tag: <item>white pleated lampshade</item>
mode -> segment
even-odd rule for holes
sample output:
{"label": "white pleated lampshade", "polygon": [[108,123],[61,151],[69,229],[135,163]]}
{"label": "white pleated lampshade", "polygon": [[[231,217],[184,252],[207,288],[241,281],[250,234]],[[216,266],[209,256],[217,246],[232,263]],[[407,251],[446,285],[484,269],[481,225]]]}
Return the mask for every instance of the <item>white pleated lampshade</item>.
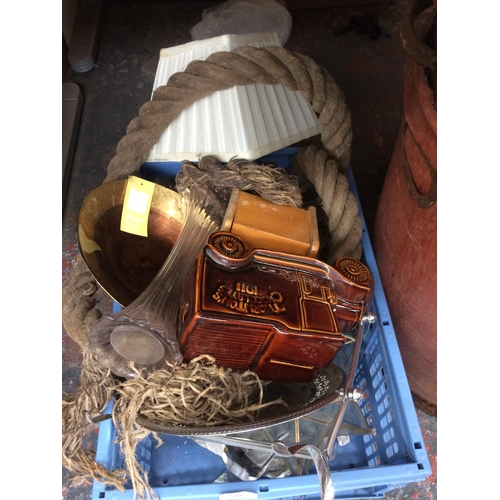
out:
{"label": "white pleated lampshade", "polygon": [[[302,140],[321,133],[321,127],[311,105],[296,91],[287,90],[281,85],[269,85],[260,83],[233,87],[213,94],[197,101],[169,125],[150,152],[147,162],[197,161],[200,155],[213,155],[223,163],[236,156],[251,160],[256,159]],[[275,33],[245,35],[227,35],[193,42],[161,50],[152,93],[160,86],[165,85],[172,74],[183,71],[191,60],[204,60],[213,52],[230,51],[240,46],[249,45],[259,48],[266,46],[281,46]]]}

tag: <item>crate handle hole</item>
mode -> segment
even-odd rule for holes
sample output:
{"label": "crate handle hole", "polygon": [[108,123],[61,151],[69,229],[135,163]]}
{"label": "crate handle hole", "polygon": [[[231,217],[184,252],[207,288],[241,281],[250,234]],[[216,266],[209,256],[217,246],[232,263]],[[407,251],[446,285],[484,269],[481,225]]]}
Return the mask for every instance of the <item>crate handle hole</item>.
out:
{"label": "crate handle hole", "polygon": [[387,321],[384,321],[381,323],[385,326],[389,326],[390,322],[389,324],[389,321],[385,320]]}
{"label": "crate handle hole", "polygon": [[419,463],[418,462],[417,466],[419,470],[423,470],[425,468],[423,464]]}
{"label": "crate handle hole", "polygon": [[100,500],[101,498],[105,498],[105,492],[100,492],[99,495]]}
{"label": "crate handle hole", "polygon": [[414,444],[414,448],[417,449],[421,449],[423,448],[421,443],[419,442],[415,442]]}
{"label": "crate handle hole", "polygon": [[269,492],[269,490],[268,486],[260,486],[259,488],[259,492]]}

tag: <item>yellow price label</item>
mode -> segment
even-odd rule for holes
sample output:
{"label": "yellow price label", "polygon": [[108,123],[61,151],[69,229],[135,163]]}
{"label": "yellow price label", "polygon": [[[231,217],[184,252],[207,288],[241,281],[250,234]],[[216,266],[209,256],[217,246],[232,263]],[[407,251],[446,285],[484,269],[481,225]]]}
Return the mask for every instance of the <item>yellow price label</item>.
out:
{"label": "yellow price label", "polygon": [[138,177],[133,176],[129,176],[127,184],[120,226],[121,231],[146,237],[148,236],[147,228],[152,199],[155,187],[154,183]]}

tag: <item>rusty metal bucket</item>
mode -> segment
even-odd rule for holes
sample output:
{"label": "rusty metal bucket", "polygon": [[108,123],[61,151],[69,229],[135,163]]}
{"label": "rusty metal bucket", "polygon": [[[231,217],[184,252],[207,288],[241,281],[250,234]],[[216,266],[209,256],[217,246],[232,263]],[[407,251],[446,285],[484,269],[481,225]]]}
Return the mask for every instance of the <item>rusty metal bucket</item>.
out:
{"label": "rusty metal bucket", "polygon": [[437,412],[437,248],[437,116],[435,93],[431,87],[428,68],[409,57],[405,67],[404,117],[381,195],[375,221],[374,250],[410,387],[417,406],[431,413]]}

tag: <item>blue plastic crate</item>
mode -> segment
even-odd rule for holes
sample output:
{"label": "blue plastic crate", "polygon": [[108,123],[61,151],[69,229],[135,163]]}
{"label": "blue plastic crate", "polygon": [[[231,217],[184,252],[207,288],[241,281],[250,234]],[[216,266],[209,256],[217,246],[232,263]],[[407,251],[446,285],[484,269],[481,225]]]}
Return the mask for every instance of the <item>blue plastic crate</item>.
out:
{"label": "blue plastic crate", "polygon": [[[336,457],[329,462],[336,499],[351,499],[382,498],[387,491],[426,479],[432,472],[416,413],[368,233],[364,225],[362,238],[363,254],[362,260],[371,268],[375,283],[374,298],[371,309],[377,316],[377,322],[366,328],[356,373],[354,386],[363,390],[363,399],[359,406],[369,425],[376,431],[375,435],[350,436],[348,445],[338,447]],[[316,473],[279,479],[261,479],[254,481],[242,481],[236,478],[228,482],[218,482],[218,478],[225,472],[226,468],[221,458],[186,437],[162,435],[163,445],[155,449],[155,442],[148,438],[139,445],[138,458],[149,474],[149,482],[160,499],[218,499],[221,494],[234,492],[236,498],[246,498],[241,492],[247,492],[261,500],[303,498],[320,499],[319,482]],[[112,470],[124,467],[123,459],[115,442],[116,432],[111,420],[100,423],[97,447],[97,461]],[[94,480],[92,500],[132,500],[135,496],[130,485],[124,494]],[[141,175],[152,180],[175,176],[181,163],[145,164]],[[287,148],[264,158],[288,169],[296,148]],[[351,191],[358,197],[353,177],[350,172],[349,179]]]}

